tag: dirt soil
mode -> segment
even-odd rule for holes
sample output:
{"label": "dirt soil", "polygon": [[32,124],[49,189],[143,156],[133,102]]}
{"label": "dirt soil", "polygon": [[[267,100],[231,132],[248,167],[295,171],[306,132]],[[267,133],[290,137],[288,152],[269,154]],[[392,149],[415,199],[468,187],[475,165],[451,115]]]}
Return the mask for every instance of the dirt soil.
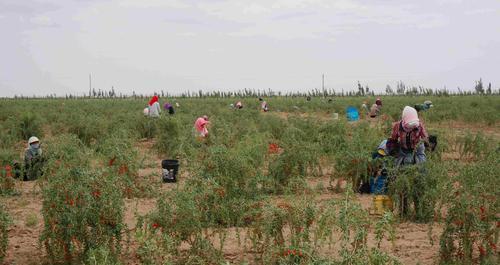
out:
{"label": "dirt soil", "polygon": [[[49,264],[43,248],[39,243],[39,239],[43,230],[43,217],[41,213],[42,205],[42,196],[35,182],[17,182],[17,190],[21,193],[17,196],[0,197],[1,201],[7,208],[13,222],[9,229],[9,242],[5,259],[3,264]],[[396,257],[404,264],[434,264],[438,261],[439,241],[439,235],[443,229],[438,225],[434,225],[430,234],[434,244],[429,239],[429,225],[406,222],[398,224],[394,247],[390,242],[384,241],[381,246],[383,250]],[[181,180],[178,184],[161,184],[160,180],[161,168],[160,170],[161,157],[147,157],[155,144],[151,141],[143,140],[136,144],[140,157],[145,157],[147,161],[152,161],[145,164],[144,168],[139,170],[139,175],[144,177],[153,176],[157,178],[161,193],[178,185],[183,185],[183,175],[179,176]],[[156,199],[125,199],[125,222],[128,228],[132,232],[136,224],[136,214],[143,215],[155,208]],[[229,229],[230,231],[224,251],[226,259],[232,263],[238,263],[245,261],[252,263],[251,253],[246,252],[243,244],[239,244],[235,229]],[[310,188],[316,192],[318,202],[342,196],[326,188],[330,186],[328,177],[308,180]],[[499,136],[498,126],[480,128],[460,123],[440,124],[440,128],[454,128],[459,133],[480,131],[495,138]],[[138,264],[135,253],[136,245],[133,241],[133,233],[131,233],[132,239],[129,253],[125,253],[123,261],[127,264]],[[357,200],[366,210],[372,206],[372,195],[357,195]],[[339,249],[338,244],[330,247],[325,246],[323,253],[330,256],[336,256]],[[369,238],[369,245],[374,246],[375,241],[371,232]],[[289,116],[282,113],[284,117]]]}
{"label": "dirt soil", "polygon": [[[41,214],[42,202],[41,195],[34,182],[20,182],[18,187],[22,194],[18,196],[8,197],[3,200],[8,209],[13,221],[9,231],[9,243],[6,257],[3,264],[33,264],[48,263],[43,247],[39,246],[38,240],[43,230],[43,218]],[[398,258],[405,264],[432,264],[438,259],[438,244],[431,245],[428,234],[428,224],[403,223],[397,225],[397,235],[394,248],[390,242],[384,241],[381,246],[383,250]],[[125,199],[125,222],[132,236],[136,223],[136,216],[145,214],[155,208],[156,199]],[[253,259],[248,251],[248,243],[238,241],[235,229],[229,229],[229,233],[224,250],[226,259],[234,263],[245,261],[252,263]],[[334,198],[340,198],[342,195],[324,190],[316,199],[319,203]],[[366,210],[372,206],[372,195],[357,195],[357,200]],[[132,242],[129,253],[125,253],[127,264],[138,264],[135,253],[136,245]],[[336,244],[330,247],[326,246],[321,252],[328,256],[336,256],[340,246]],[[441,230],[440,226],[434,226],[432,236],[435,242],[438,238]],[[31,216],[35,216],[37,221],[35,225],[29,226],[26,221]],[[369,238],[369,245],[374,246],[375,241],[372,233]],[[327,188],[329,179],[320,179]],[[318,178],[311,182],[317,185]]]}

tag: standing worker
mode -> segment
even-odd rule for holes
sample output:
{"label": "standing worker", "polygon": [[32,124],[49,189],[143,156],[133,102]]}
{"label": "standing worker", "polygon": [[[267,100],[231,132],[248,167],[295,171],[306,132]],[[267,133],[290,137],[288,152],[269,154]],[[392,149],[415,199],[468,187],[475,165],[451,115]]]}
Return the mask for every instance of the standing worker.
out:
{"label": "standing worker", "polygon": [[23,178],[24,181],[32,180],[36,179],[43,174],[42,169],[43,160],[42,155],[42,150],[40,146],[40,142],[38,138],[33,136],[28,139],[28,147],[25,152],[24,160],[25,164],[25,170]]}
{"label": "standing worker", "polygon": [[161,108],[159,102],[159,98],[156,92],[149,102],[149,116],[152,117],[159,117],[161,112]]}
{"label": "standing worker", "polygon": [[208,116],[204,115],[205,116],[200,117],[195,121],[194,128],[195,128],[197,132],[197,136],[202,136],[200,137],[204,138],[208,136],[208,131],[207,127],[209,123]]}

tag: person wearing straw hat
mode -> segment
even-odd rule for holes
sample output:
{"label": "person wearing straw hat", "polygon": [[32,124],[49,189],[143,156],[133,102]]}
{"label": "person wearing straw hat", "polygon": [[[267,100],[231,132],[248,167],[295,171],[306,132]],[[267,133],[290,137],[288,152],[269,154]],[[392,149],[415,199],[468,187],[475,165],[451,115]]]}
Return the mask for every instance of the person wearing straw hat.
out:
{"label": "person wearing straw hat", "polygon": [[42,151],[40,141],[37,137],[33,136],[28,139],[28,147],[25,152],[24,158],[25,166],[25,170],[23,178],[24,181],[33,180],[37,178],[43,174],[42,169],[43,159],[42,155]]}

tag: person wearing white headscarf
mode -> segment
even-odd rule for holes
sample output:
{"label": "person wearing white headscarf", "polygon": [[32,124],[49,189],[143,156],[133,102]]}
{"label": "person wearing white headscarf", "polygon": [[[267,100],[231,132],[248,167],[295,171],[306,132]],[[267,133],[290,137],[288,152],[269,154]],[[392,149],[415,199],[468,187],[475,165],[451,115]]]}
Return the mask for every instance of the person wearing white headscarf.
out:
{"label": "person wearing white headscarf", "polygon": [[[401,120],[393,124],[392,134],[387,143],[387,147],[392,150],[397,145],[399,152],[396,162],[396,166],[403,168],[409,165],[420,164],[424,163],[426,159],[424,142],[428,142],[428,134],[423,124],[420,120],[416,109],[412,107],[406,106],[403,111]],[[411,192],[405,189],[400,195],[400,214],[403,216],[407,216],[409,209],[409,201],[410,195],[413,200],[417,219],[426,217],[422,213],[427,211],[426,206],[420,199],[422,195],[426,192],[422,185],[422,178],[425,178],[425,169],[421,167],[419,171],[421,173],[418,177],[413,179],[412,185],[414,190]]]}

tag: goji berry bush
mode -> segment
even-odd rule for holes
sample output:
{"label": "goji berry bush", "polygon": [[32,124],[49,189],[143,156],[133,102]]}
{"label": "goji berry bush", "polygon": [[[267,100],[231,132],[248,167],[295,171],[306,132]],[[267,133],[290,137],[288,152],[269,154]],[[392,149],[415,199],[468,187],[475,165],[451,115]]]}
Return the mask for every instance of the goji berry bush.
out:
{"label": "goji berry bush", "polygon": [[[105,99],[74,99],[0,100],[0,193],[7,200],[14,200],[28,185],[15,180],[14,162],[22,162],[27,139],[34,135],[40,137],[46,161],[30,195],[42,200],[43,230],[39,240],[51,263],[118,264],[136,263],[151,264],[222,264],[226,263],[275,264],[397,264],[406,253],[391,252],[386,243],[395,244],[397,226],[405,222],[428,223],[430,228],[439,228],[439,246],[435,250],[436,264],[497,264],[499,220],[498,197],[499,148],[498,133],[500,97],[496,96],[430,96],[436,107],[419,115],[430,133],[438,136],[439,142],[436,152],[427,152],[427,163],[398,169],[389,159],[373,161],[372,155],[379,143],[389,136],[392,123],[400,118],[402,107],[430,99],[426,97],[385,97],[381,117],[371,120],[363,117],[358,122],[347,122],[344,109],[351,105],[358,107],[363,100],[374,101],[374,97],[311,98],[273,96],[266,99],[272,111],[261,113],[258,98],[244,97],[245,108],[237,111],[229,106],[236,98],[197,98],[179,97],[175,115],[163,115],[157,119],[145,117],[142,111],[147,104],[147,98]],[[353,193],[375,173],[383,162],[387,165],[390,182],[388,192],[394,203],[395,211],[375,218],[358,202],[362,196]],[[179,183],[161,185],[161,159],[179,159],[180,165]],[[132,201],[142,208],[141,200],[150,202],[154,209],[144,214],[137,214],[133,227],[125,226],[125,213]],[[209,115],[209,137],[202,139],[193,136],[193,121],[203,115]],[[0,257],[6,253],[8,225],[7,210],[1,210],[0,218]],[[238,258],[228,256],[227,247],[238,249]],[[403,204],[408,205],[408,215],[401,215]],[[341,118],[334,119],[334,112]],[[234,247],[234,235],[238,242]]]}
{"label": "goji berry bush", "polygon": [[52,261],[69,263],[84,259],[86,254],[91,250],[100,247],[106,247],[116,258],[121,250],[121,242],[124,231],[123,216],[124,204],[122,191],[116,188],[117,174],[112,174],[110,169],[97,169],[91,167],[90,152],[77,137],[72,135],[63,135],[55,140],[50,150],[48,170],[50,177],[46,177],[41,184],[43,195],[43,205],[42,212],[44,220],[44,228],[40,241],[45,246],[47,253]]}

